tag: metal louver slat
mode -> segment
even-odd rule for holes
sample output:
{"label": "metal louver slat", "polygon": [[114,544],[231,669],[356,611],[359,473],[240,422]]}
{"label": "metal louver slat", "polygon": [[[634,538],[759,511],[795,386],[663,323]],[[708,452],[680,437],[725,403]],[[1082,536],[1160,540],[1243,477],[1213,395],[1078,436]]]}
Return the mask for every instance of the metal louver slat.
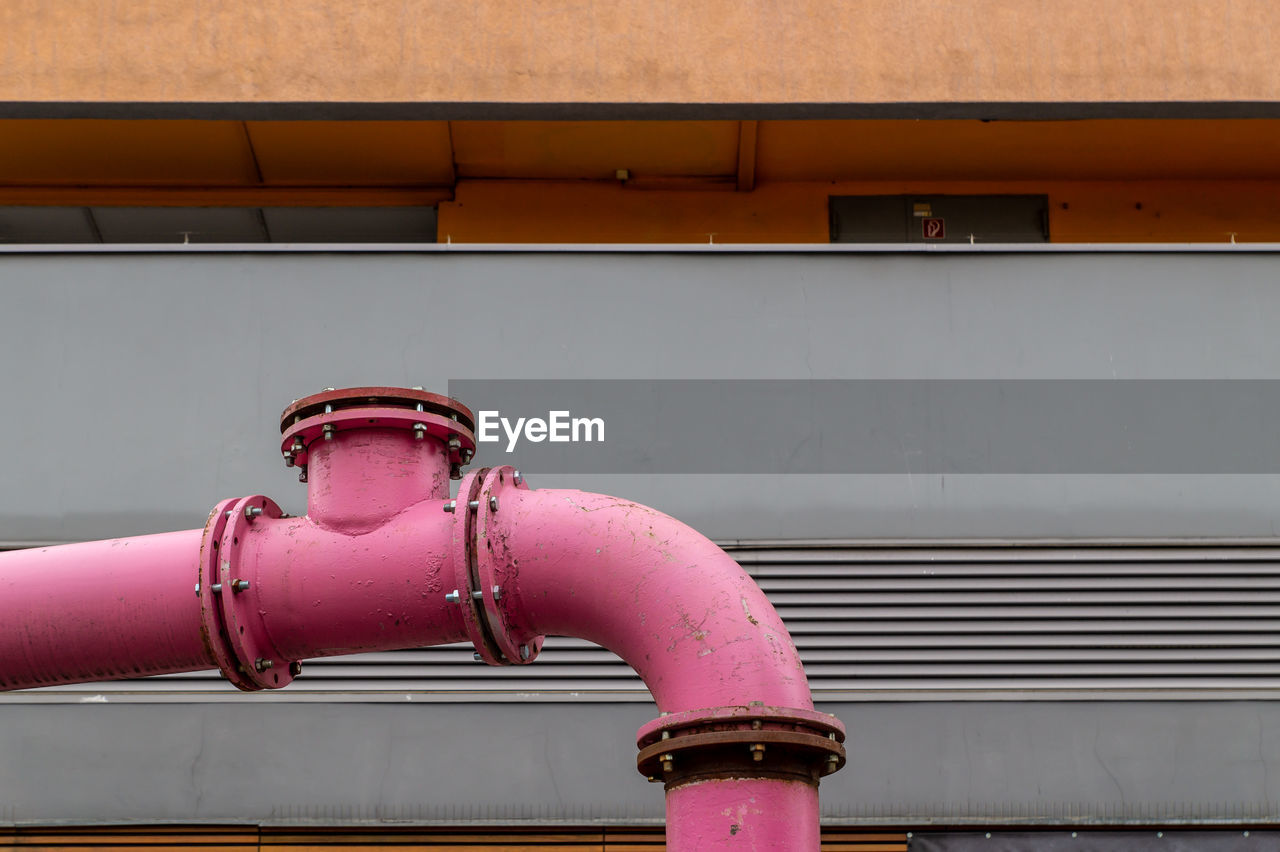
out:
{"label": "metal louver slat", "polygon": [[[1280,545],[1200,542],[1193,545],[928,545],[740,545],[729,548],[770,597],[793,633],[817,700],[885,696],[909,699],[983,697],[1182,698],[1280,695]],[[293,700],[313,694],[319,700],[527,700],[644,700],[648,692],[630,669],[610,652],[581,640],[551,636],[535,666],[496,669],[474,662],[470,646],[458,645],[306,661],[303,676],[286,691],[262,700]],[[222,695],[234,691],[212,671],[109,684],[30,690],[32,694]]]}

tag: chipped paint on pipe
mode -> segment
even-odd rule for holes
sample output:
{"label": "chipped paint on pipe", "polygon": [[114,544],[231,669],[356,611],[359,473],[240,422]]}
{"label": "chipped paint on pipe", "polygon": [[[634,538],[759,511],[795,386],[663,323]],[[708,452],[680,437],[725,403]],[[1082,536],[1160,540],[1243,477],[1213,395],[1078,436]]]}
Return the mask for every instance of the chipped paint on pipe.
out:
{"label": "chipped paint on pipe", "polygon": [[820,849],[819,805],[817,787],[800,782],[765,779],[742,778],[704,781],[679,786],[667,791],[667,850],[710,850],[733,849],[795,852]]}
{"label": "chipped paint on pipe", "polygon": [[800,658],[785,626],[760,588],[730,556],[691,527],[654,509],[614,497],[571,490],[508,490],[501,493],[501,510],[493,514],[487,538],[505,554],[496,562],[508,572],[503,582],[514,591],[506,600],[533,633],[548,635],[571,635],[597,643],[616,653],[642,677],[663,713],[759,702],[769,705],[811,709],[812,701]]}

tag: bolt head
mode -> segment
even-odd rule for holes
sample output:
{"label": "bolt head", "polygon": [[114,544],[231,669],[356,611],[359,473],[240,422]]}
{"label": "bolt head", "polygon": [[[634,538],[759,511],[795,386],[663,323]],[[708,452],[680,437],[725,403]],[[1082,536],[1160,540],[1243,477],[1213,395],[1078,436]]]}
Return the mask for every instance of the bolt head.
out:
{"label": "bolt head", "polygon": [[513,482],[518,486],[524,483],[524,479],[522,473],[518,470],[513,471]]}
{"label": "bolt head", "polygon": [[521,645],[519,650],[521,659],[525,661],[529,660],[531,653],[530,647],[526,645]]}
{"label": "bolt head", "polygon": [[460,602],[460,591],[455,589],[451,592],[446,594],[445,598],[446,602],[455,604]]}
{"label": "bolt head", "polygon": [[292,453],[286,453],[284,456],[284,460],[286,467],[290,468],[294,467],[295,463],[294,456]]}
{"label": "bolt head", "polygon": [[196,583],[194,587],[195,594],[198,598],[201,588],[201,583]]}
{"label": "bolt head", "polygon": [[497,496],[491,496],[488,501],[490,510],[494,512],[498,511],[499,505],[499,500]]}
{"label": "bolt head", "polygon": [[456,508],[456,500],[449,500],[444,503],[443,507],[443,511],[450,513],[454,512]]}
{"label": "bolt head", "polygon": [[273,667],[273,660],[262,658],[255,659],[254,667],[258,672],[262,672]]}
{"label": "bolt head", "polygon": [[479,652],[473,652],[473,660],[478,662],[484,660]]}
{"label": "bolt head", "polygon": [[291,676],[297,677],[301,674],[302,668],[302,663],[298,661],[290,662],[289,669]]}

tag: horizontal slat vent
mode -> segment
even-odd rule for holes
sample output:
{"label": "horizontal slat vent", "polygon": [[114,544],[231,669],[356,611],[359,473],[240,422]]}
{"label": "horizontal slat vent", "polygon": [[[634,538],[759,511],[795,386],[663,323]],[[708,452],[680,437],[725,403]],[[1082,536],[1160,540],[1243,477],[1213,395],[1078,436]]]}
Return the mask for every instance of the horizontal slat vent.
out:
{"label": "horizontal slat vent", "polygon": [[[943,698],[985,693],[1049,696],[1109,697],[1149,691],[1170,698],[1280,692],[1280,546],[944,546],[737,547],[730,550],[766,591],[793,633],[817,699],[845,699],[868,695]],[[419,694],[426,700],[453,694],[644,697],[647,693],[635,674],[613,654],[578,639],[550,638],[539,661],[531,667],[493,668],[473,662],[471,647],[460,645],[310,661],[288,693]],[[231,692],[212,672],[61,689],[78,692]]]}

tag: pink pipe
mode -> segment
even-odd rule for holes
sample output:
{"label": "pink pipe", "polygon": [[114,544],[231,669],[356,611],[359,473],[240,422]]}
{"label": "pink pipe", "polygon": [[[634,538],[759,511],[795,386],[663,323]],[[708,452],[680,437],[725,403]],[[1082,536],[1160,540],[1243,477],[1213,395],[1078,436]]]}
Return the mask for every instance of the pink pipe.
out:
{"label": "pink pipe", "polygon": [[671,789],[667,795],[667,818],[666,845],[668,850],[705,850],[728,849],[759,850],[819,850],[821,843],[818,815],[819,807],[817,787],[803,782],[766,779],[726,779],[691,783]]}
{"label": "pink pipe", "polygon": [[[470,411],[450,400],[416,390],[365,388],[326,392],[295,402],[284,414],[282,454],[308,484],[309,516],[291,519],[261,495],[219,503],[204,530],[0,554],[0,653],[0,688],[12,689],[216,668],[241,689],[282,688],[300,673],[301,659],[472,640],[479,657],[495,665],[533,663],[546,634],[586,638],[617,653],[643,677],[663,714],[639,732],[640,769],[668,790],[668,850],[819,849],[817,781],[843,764],[843,727],[814,709],[800,660],[782,621],[758,587],[730,557],[691,528],[652,509],[612,497],[567,490],[530,491],[511,467],[460,475],[474,448]],[[450,478],[462,478],[456,500],[448,499]]]}
{"label": "pink pipe", "polygon": [[57,684],[111,680],[214,668],[198,631],[200,607],[193,590],[196,555],[200,549],[201,529],[163,534],[0,553],[0,689],[9,690]]}
{"label": "pink pipe", "polygon": [[571,490],[512,490],[502,491],[500,511],[491,514],[488,540],[506,551],[504,584],[513,586],[512,607],[519,607],[524,628],[533,634],[583,637],[616,653],[643,678],[660,710],[667,713],[759,701],[767,705],[809,709],[813,705],[800,658],[785,626],[760,588],[729,555],[690,527],[649,507],[613,497]]}

